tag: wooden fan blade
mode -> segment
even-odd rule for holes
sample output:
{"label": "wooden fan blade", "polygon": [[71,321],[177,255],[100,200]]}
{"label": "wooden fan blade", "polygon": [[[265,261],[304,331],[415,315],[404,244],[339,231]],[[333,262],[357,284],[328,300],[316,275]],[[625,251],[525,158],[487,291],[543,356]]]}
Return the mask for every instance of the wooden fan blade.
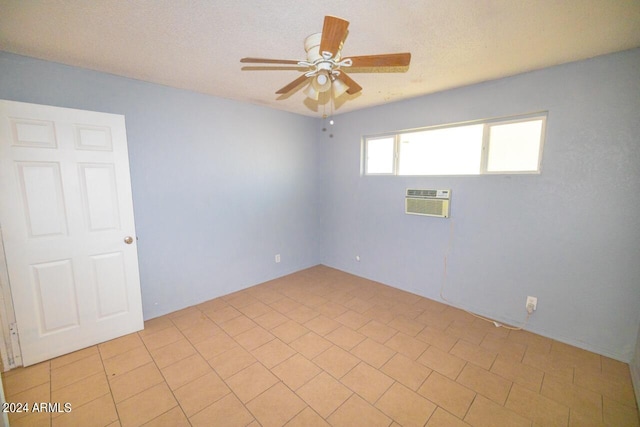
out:
{"label": "wooden fan blade", "polygon": [[285,94],[292,90],[300,85],[310,77],[305,76],[304,74],[299,77],[287,85],[277,91],[276,90],[276,94]]}
{"label": "wooden fan blade", "polygon": [[325,16],[320,47],[320,55],[323,52],[330,52],[334,57],[341,45],[346,36],[349,23],[348,21],[332,16]]}
{"label": "wooden fan blade", "polygon": [[292,71],[305,72],[309,71],[309,67],[291,66],[287,66],[283,65],[281,66],[259,65],[254,66],[245,66],[241,67],[241,71]]}
{"label": "wooden fan blade", "polygon": [[296,64],[300,61],[296,60],[270,59],[262,58],[243,58],[239,61],[242,63],[251,63],[274,64]]}
{"label": "wooden fan blade", "polygon": [[360,56],[348,57],[352,62],[352,67],[405,67],[409,65],[411,58],[411,53],[396,53],[394,54],[371,55],[365,56]]}
{"label": "wooden fan blade", "polygon": [[337,77],[344,82],[349,88],[346,92],[351,95],[360,92],[362,89],[362,87],[352,79],[343,71],[341,69],[341,74]]}

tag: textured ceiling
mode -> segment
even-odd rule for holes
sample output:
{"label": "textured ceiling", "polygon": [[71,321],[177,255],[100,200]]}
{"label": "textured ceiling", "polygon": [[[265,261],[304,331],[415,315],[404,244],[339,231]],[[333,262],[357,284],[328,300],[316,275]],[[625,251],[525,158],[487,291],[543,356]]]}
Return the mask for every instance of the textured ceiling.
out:
{"label": "textured ceiling", "polygon": [[343,49],[343,56],[401,52],[412,52],[412,63],[405,73],[354,73],[350,75],[364,88],[360,94],[338,98],[334,110],[335,114],[488,80],[640,46],[640,0],[538,0],[534,1],[504,0],[332,0],[316,1],[272,0],[120,0],[98,1],[74,0],[0,0],[0,50],[261,105],[306,115],[319,116],[330,113],[330,104],[320,105],[307,99],[301,90],[282,99],[274,92],[299,76],[299,71],[241,71],[240,57],[257,57],[288,59],[305,59],[303,40],[309,34],[322,31],[324,15],[334,15],[350,21],[349,33]]}

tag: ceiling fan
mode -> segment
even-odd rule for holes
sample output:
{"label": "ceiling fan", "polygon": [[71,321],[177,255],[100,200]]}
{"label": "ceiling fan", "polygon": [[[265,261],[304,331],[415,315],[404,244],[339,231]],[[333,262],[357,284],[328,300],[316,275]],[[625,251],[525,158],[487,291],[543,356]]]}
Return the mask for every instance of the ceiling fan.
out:
{"label": "ceiling fan", "polygon": [[[294,60],[255,58],[241,58],[241,63],[284,65],[283,69],[290,69],[292,64],[305,73],[278,90],[275,94],[286,94],[299,87],[304,83],[311,80],[304,92],[308,97],[317,101],[321,93],[330,91],[335,99],[345,93],[352,95],[361,91],[362,87],[344,72],[344,68],[363,69],[368,72],[381,72],[404,71],[410,65],[411,53],[401,53],[374,55],[342,57],[342,48],[347,35],[349,22],[340,18],[332,16],[325,16],[322,33],[313,34],[306,38],[304,44],[307,56],[306,60]],[[251,69],[246,67],[242,69]]]}

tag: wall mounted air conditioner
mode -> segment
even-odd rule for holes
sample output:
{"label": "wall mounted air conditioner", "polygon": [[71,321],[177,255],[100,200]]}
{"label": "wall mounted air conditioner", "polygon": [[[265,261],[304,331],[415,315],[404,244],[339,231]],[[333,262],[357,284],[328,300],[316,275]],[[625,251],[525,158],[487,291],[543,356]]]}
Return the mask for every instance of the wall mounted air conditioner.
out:
{"label": "wall mounted air conditioner", "polygon": [[427,189],[407,189],[405,201],[405,213],[409,214],[448,218],[450,209],[450,200],[451,190],[447,189],[443,190]]}

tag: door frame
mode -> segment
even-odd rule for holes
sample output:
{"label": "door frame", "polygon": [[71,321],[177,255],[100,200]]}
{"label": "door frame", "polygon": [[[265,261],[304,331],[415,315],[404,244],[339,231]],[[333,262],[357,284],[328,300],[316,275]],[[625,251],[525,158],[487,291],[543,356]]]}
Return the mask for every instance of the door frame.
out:
{"label": "door frame", "polygon": [[16,321],[12,298],[4,247],[4,241],[2,233],[2,225],[0,222],[0,331],[1,335],[0,344],[0,354],[2,361],[2,371],[7,371],[22,365],[22,360],[19,342],[19,338],[17,330],[11,325],[16,325]]}

